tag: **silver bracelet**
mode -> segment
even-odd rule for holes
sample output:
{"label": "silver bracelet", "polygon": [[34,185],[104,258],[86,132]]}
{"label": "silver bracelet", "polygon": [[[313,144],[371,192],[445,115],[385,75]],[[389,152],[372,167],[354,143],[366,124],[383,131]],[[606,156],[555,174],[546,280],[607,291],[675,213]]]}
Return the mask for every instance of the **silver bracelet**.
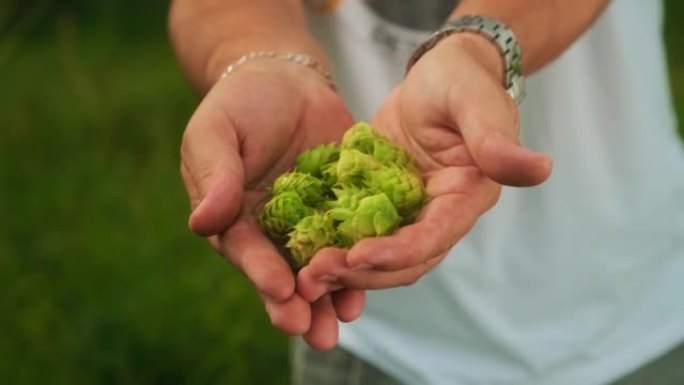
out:
{"label": "silver bracelet", "polygon": [[221,79],[225,78],[231,74],[238,68],[248,62],[255,59],[272,59],[288,61],[309,67],[317,72],[324,77],[329,86],[334,90],[337,90],[331,74],[317,61],[309,55],[303,53],[287,52],[263,51],[253,51],[242,56],[232,63],[228,65],[222,74]]}
{"label": "silver bracelet", "polygon": [[522,70],[522,53],[518,42],[512,31],[501,22],[490,17],[468,15],[448,22],[439,30],[432,35],[429,39],[416,49],[407,64],[406,72],[428,51],[433,48],[443,39],[455,33],[468,32],[480,34],[492,41],[498,49],[504,62],[504,87],[516,104],[520,104],[525,96],[525,85]]}

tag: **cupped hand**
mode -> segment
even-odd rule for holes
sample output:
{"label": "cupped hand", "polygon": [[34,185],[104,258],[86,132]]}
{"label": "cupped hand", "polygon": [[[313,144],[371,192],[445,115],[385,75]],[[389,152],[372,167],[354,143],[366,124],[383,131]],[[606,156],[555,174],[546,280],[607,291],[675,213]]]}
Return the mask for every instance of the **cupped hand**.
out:
{"label": "cupped hand", "polygon": [[181,172],[190,198],[192,209],[188,225],[195,233],[208,238],[213,247],[244,273],[258,291],[273,324],[288,334],[303,335],[313,347],[321,349],[332,348],[337,341],[338,320],[349,321],[357,317],[363,305],[364,295],[362,291],[344,290],[318,298],[311,304],[295,292],[295,275],[272,242],[261,233],[257,220],[259,206],[264,203],[267,188],[277,176],[293,166],[295,158],[302,151],[320,144],[339,140],[344,132],[352,123],[352,118],[341,100],[321,76],[311,69],[298,64],[271,60],[254,60],[217,83],[205,97],[190,120],[183,138],[181,153]]}
{"label": "cupped hand", "polygon": [[461,33],[445,39],[416,63],[402,83],[395,88],[375,117],[373,124],[378,131],[405,148],[413,155],[422,174],[429,199],[414,223],[401,228],[390,236],[364,239],[349,250],[329,250],[319,253],[298,276],[298,291],[306,299],[313,300],[341,287],[357,289],[379,289],[413,284],[443,259],[448,252],[473,226],[479,217],[497,202],[502,185],[531,186],[542,183],[551,173],[551,160],[546,156],[526,149],[518,143],[519,115],[515,104],[502,85],[502,60],[492,43],[475,34]]}

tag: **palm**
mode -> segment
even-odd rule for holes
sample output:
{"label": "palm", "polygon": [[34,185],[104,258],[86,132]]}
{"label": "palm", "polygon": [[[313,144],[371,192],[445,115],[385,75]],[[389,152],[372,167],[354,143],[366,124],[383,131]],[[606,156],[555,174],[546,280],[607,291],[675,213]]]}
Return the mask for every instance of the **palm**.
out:
{"label": "palm", "polygon": [[[235,79],[235,84],[230,85],[232,89],[251,90],[247,93],[242,92],[237,106],[231,105],[230,100],[218,102],[226,106],[225,114],[229,116],[239,139],[240,149],[245,175],[245,205],[249,208],[253,208],[253,202],[259,201],[277,176],[293,166],[296,156],[303,151],[322,143],[327,143],[339,140],[345,129],[351,125],[351,117],[338,95],[321,82],[316,81],[295,86],[287,83],[273,84],[275,80],[261,76],[253,79],[249,78]],[[242,86],[243,81],[249,83]]]}
{"label": "palm", "polygon": [[[446,97],[434,97],[440,90],[431,90],[433,98],[420,97],[425,92],[420,81],[414,82],[409,79],[395,89],[385,102],[374,119],[373,124],[379,132],[407,150],[413,157],[423,178],[429,200],[414,224],[383,240],[368,243],[357,256],[374,254],[376,249],[395,250],[394,257],[403,254],[407,250],[415,250],[411,254],[425,258],[417,268],[409,263],[392,266],[392,262],[388,260],[388,274],[400,275],[402,269],[414,270],[419,269],[428,270],[441,260],[452,245],[456,243],[474,224],[478,217],[495,203],[502,186],[489,178],[478,166],[474,160],[470,149],[459,128],[454,126],[445,112],[449,110],[449,106],[445,105]],[[415,242],[419,239],[426,239],[430,242]],[[399,284],[407,283],[399,280]]]}
{"label": "palm", "polygon": [[445,107],[434,103],[436,99],[432,98],[424,104],[416,103],[411,90],[404,84],[396,89],[386,101],[374,119],[374,124],[378,131],[408,150],[415,160],[424,180],[432,203],[443,196],[454,194],[462,196],[475,196],[484,193],[490,200],[494,199],[500,189],[500,185],[492,181],[481,172],[474,160],[458,127],[452,127],[446,119],[439,121]]}
{"label": "palm", "polygon": [[[314,258],[310,266],[306,268],[299,280],[301,293],[307,298],[312,299],[328,290],[344,287],[367,289],[378,289],[412,283],[439,262],[450,248],[471,228],[479,216],[494,204],[501,189],[500,185],[487,177],[474,162],[464,138],[458,129],[449,124],[448,119],[443,119],[445,106],[432,103],[442,98],[427,98],[415,97],[424,91],[419,87],[412,89],[411,83],[406,82],[396,88],[385,102],[374,119],[373,126],[381,134],[408,151],[413,157],[423,177],[429,199],[414,223],[401,228],[391,236],[366,239],[360,242],[346,253],[325,250]],[[320,276],[332,275],[341,277],[336,285],[315,284]],[[368,264],[369,259],[371,268],[348,270],[348,268]]]}

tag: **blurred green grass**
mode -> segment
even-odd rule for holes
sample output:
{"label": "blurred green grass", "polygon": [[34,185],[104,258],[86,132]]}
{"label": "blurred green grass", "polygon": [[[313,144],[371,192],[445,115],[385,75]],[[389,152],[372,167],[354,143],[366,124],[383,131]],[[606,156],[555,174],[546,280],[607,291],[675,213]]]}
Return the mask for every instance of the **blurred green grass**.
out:
{"label": "blurred green grass", "polygon": [[0,47],[0,292],[0,382],[4,384],[153,384],[250,384],[283,383],[288,376],[287,339],[272,329],[249,285],[198,238],[193,237],[186,228],[187,201],[177,169],[180,135],[197,101],[183,81],[164,35],[165,2],[153,7],[157,13],[142,12],[129,0],[129,11],[120,5],[100,8],[83,2],[68,6],[47,1],[22,4],[5,27]]}
{"label": "blurred green grass", "polygon": [[674,101],[674,105],[678,118],[678,131],[681,137],[684,138],[684,2],[675,0],[665,0],[665,7],[666,11],[664,37],[667,47],[670,75],[670,82]]}
{"label": "blurred green grass", "polygon": [[[165,37],[165,1],[34,1],[0,0],[0,223],[0,384],[273,384],[288,382],[287,339],[272,329],[254,293],[244,279],[186,229],[187,202],[178,173],[178,149],[182,130],[197,102],[181,77]],[[666,32],[677,111],[684,117],[684,27],[684,3],[669,0]]]}

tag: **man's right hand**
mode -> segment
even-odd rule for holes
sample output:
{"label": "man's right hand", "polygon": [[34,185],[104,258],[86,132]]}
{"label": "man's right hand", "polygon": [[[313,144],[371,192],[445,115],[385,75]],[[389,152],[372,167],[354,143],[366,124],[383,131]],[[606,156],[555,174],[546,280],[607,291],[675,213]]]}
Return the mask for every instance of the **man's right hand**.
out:
{"label": "man's right hand", "polygon": [[257,290],[274,325],[289,335],[303,335],[310,345],[318,349],[332,348],[337,342],[338,320],[351,321],[360,315],[364,300],[363,291],[342,290],[323,297],[311,305],[295,292],[295,275],[274,245],[259,229],[257,217],[273,179],[293,166],[297,154],[321,143],[336,142],[354,121],[340,98],[329,86],[324,78],[311,69],[295,63],[273,59],[254,59],[216,84],[205,97],[193,115],[184,134],[181,152],[181,173],[190,198],[192,210],[188,224],[193,232],[208,238],[214,248],[245,274]]}

